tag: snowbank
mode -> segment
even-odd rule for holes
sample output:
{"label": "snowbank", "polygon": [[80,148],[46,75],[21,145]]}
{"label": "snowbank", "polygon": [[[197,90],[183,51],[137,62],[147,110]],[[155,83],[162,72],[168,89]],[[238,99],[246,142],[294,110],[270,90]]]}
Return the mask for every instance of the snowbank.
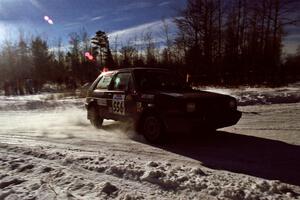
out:
{"label": "snowbank", "polygon": [[74,96],[66,96],[66,94],[62,93],[43,93],[41,94],[34,95],[14,96],[0,96],[0,111],[15,110],[27,110],[42,109],[47,110],[56,108],[60,107],[61,108],[75,107],[74,106],[83,108],[84,104],[84,99],[82,98],[78,98]]}
{"label": "snowbank", "polygon": [[272,88],[256,87],[258,88],[252,87],[227,88],[206,87],[202,88],[197,88],[207,91],[216,92],[218,93],[230,95],[235,97],[238,101],[239,106],[262,104],[267,104],[290,103],[296,103],[300,102],[300,82],[293,84],[291,84],[285,87]]}
{"label": "snowbank", "polygon": [[199,199],[295,199],[300,197],[296,187],[276,181],[264,180],[257,178],[240,174],[234,174],[229,172],[213,170],[198,166],[187,166],[183,164],[164,162],[141,160],[134,158],[130,160],[123,159],[117,153],[101,152],[82,152],[75,149],[63,150],[45,147],[19,147],[12,145],[0,144],[0,163],[1,167],[0,178],[0,195],[1,199],[7,198],[12,199],[70,199],[155,199],[181,199],[186,197]]}

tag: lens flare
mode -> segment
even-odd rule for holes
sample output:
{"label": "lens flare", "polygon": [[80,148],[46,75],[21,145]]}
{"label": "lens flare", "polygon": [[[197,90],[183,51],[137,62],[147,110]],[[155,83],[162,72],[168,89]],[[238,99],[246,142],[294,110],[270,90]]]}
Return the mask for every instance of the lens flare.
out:
{"label": "lens flare", "polygon": [[52,19],[48,16],[44,16],[44,19],[48,24],[53,25],[54,23]]}
{"label": "lens flare", "polygon": [[44,20],[47,21],[50,19],[48,16],[44,16]]}
{"label": "lens flare", "polygon": [[106,67],[103,67],[102,73],[103,72],[108,72],[110,70]]}
{"label": "lens flare", "polygon": [[92,60],[95,58],[88,52],[84,52],[86,53],[84,54],[87,59]]}
{"label": "lens flare", "polygon": [[48,21],[49,24],[53,25],[54,23],[50,18]]}
{"label": "lens flare", "polygon": [[88,58],[89,60],[93,60],[94,58],[91,54]]}

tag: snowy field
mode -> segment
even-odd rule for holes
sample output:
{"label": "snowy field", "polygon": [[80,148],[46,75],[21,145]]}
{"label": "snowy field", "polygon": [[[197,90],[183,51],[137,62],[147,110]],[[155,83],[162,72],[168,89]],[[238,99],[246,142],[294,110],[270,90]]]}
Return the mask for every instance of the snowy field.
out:
{"label": "snowy field", "polygon": [[213,88],[204,88],[206,90],[233,95],[239,100],[239,110],[243,111],[243,116],[239,123],[235,126],[218,130],[217,134],[209,137],[203,137],[201,130],[190,134],[172,136],[169,142],[163,145],[150,145],[140,136],[136,135],[129,125],[111,121],[105,121],[104,130],[95,130],[86,119],[86,112],[83,107],[83,99],[78,99],[58,94],[47,94],[17,97],[0,97],[0,199],[146,199],[300,199],[300,84],[296,84],[285,87],[279,88],[245,88],[235,89]]}

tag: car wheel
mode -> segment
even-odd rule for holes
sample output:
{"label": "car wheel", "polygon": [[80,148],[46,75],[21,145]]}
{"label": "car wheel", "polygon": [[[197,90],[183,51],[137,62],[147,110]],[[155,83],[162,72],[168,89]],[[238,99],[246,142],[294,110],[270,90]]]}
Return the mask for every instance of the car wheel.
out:
{"label": "car wheel", "polygon": [[96,128],[100,129],[101,128],[103,123],[103,119],[100,115],[98,111],[96,106],[91,106],[88,111],[90,116],[90,121],[92,125]]}
{"label": "car wheel", "polygon": [[163,125],[161,121],[158,117],[150,115],[151,116],[146,116],[142,121],[141,127],[142,133],[147,141],[151,143],[158,143],[162,141],[163,137],[163,131],[164,133]]}

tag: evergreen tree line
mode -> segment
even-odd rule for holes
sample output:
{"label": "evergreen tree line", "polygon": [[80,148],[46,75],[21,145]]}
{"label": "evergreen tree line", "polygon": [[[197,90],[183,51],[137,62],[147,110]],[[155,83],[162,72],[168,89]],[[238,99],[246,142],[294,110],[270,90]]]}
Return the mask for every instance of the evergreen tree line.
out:
{"label": "evergreen tree line", "polygon": [[18,41],[14,42],[7,40],[5,41],[0,50],[0,83],[8,94],[16,94],[33,93],[38,92],[44,83],[55,83],[60,85],[64,85],[69,89],[75,89],[79,83],[79,85],[92,81],[98,75],[100,71],[94,61],[88,60],[84,52],[91,52],[91,46],[90,39],[86,31],[83,30],[78,33],[73,33],[69,34],[69,39],[68,50],[66,51],[61,40],[56,41],[55,48],[50,48],[48,42],[40,36],[31,37],[31,39],[25,39],[23,32],[20,32]]}
{"label": "evergreen tree line", "polygon": [[17,42],[5,41],[0,50],[0,78],[2,84],[12,82],[14,89],[25,85],[24,81],[31,79],[35,84],[35,91],[39,90],[42,84],[49,82],[63,84],[70,88],[76,88],[76,85],[93,81],[99,74],[104,67],[111,69],[127,67],[162,67],[169,68],[180,73],[185,76],[189,75],[189,81],[195,84],[257,84],[261,83],[280,84],[299,80],[300,72],[300,47],[294,55],[282,56],[282,39],[287,34],[286,30],[287,26],[295,25],[299,22],[296,15],[300,4],[296,1],[290,0],[187,0],[187,7],[180,11],[180,17],[173,19],[178,29],[175,35],[171,30],[170,24],[166,20],[162,20],[162,25],[159,36],[162,42],[158,43],[154,32],[146,31],[141,35],[133,37],[124,43],[119,42],[117,37],[111,38],[110,43],[105,32],[99,30],[93,37],[89,37],[87,32],[83,30],[69,34],[69,40],[68,49],[63,48],[62,40],[58,40],[54,48],[49,48],[48,42],[39,35],[26,40],[22,31]]}

